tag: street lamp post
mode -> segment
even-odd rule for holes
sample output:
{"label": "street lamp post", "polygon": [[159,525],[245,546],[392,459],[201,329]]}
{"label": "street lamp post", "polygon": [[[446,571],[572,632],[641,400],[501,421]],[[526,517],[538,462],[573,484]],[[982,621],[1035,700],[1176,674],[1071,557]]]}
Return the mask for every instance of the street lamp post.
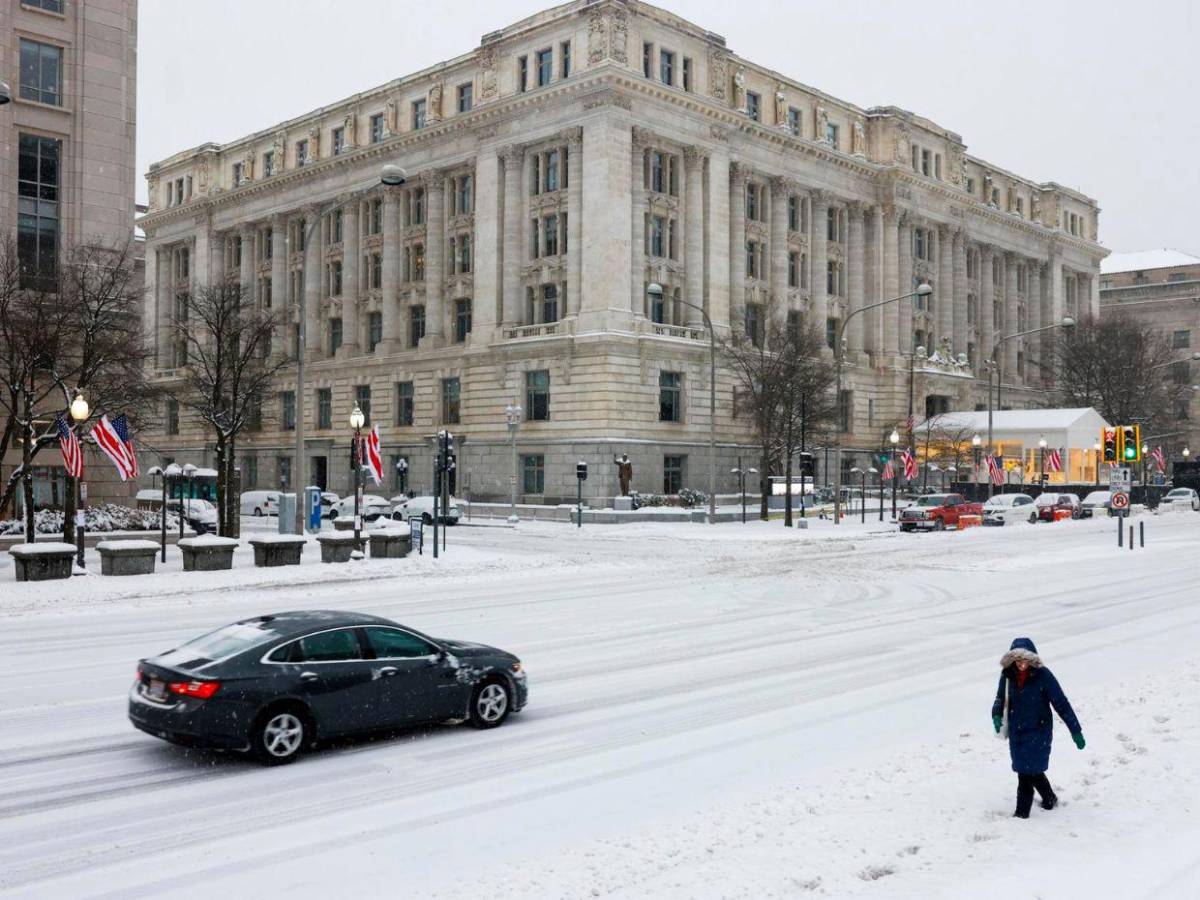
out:
{"label": "street lamp post", "polygon": [[749,474],[757,474],[758,470],[753,467],[743,470],[741,457],[739,455],[737,467],[730,470],[732,474],[738,475],[739,481],[739,487],[741,496],[742,518],[742,523],[746,524],[746,495],[745,488],[746,476]]}
{"label": "street lamp post", "polygon": [[[81,473],[76,485],[78,498],[76,516],[77,565],[81,568],[85,568],[85,534],[86,504],[87,496],[86,485]],[[81,427],[88,417],[90,412],[89,406],[82,393],[77,391],[75,397],[70,405],[69,412],[77,427]]]}
{"label": "street lamp post", "polygon": [[949,484],[944,490],[947,490],[953,487],[955,478],[957,474],[958,469],[956,465],[945,466],[944,473]]}
{"label": "street lamp post", "polygon": [[892,515],[894,520],[897,515],[897,492],[898,472],[896,468],[896,460],[897,446],[901,437],[894,428],[889,437],[889,441],[891,445],[892,479]]}
{"label": "street lamp post", "polygon": [[[1000,399],[1002,380],[1002,371],[1000,361],[1000,349],[1003,344],[1010,340],[1058,328],[1069,328],[1075,326],[1075,319],[1065,315],[1059,322],[1037,328],[1015,333],[998,338],[993,346],[992,357],[988,366],[988,418],[987,441],[989,455],[994,456],[993,431],[993,398],[992,383],[994,374],[996,385],[995,395],[996,405],[1000,406]],[[993,495],[994,483],[989,476],[988,483],[988,499]]]}
{"label": "street lamp post", "polygon": [[[196,466],[189,463],[183,466],[181,470],[181,475],[187,478],[187,488],[186,509],[190,513],[190,504],[193,491],[194,477]],[[183,540],[185,519],[185,509],[184,505],[185,501],[181,490],[179,516],[179,539]]]}
{"label": "street lamp post", "polygon": [[[716,413],[715,409],[716,395],[716,354],[715,331],[708,313],[703,307],[687,300],[679,299],[679,303],[699,311],[709,334],[710,352],[709,465],[709,523],[716,525],[716,452],[715,448],[716,428]],[[657,283],[651,283],[646,289],[653,303],[654,298],[662,299],[664,289]]]}
{"label": "street lamp post", "polygon": [[976,500],[979,492],[978,490],[982,437],[977,433],[971,439],[973,458],[975,491],[972,500]]}
{"label": "street lamp post", "polygon": [[1040,450],[1040,467],[1039,488],[1044,491],[1045,490],[1046,476],[1045,460],[1047,445],[1047,441],[1043,435],[1039,437],[1038,445]]}
{"label": "street lamp post", "polygon": [[1099,474],[1100,470],[1100,460],[1101,446],[1099,442],[1094,442],[1093,446],[1094,454],[1094,485],[1099,488],[1100,480]]}
{"label": "street lamp post", "polygon": [[167,491],[167,477],[163,468],[156,466],[151,468],[148,472],[151,476],[160,478],[161,483],[160,524],[161,561],[165,563],[166,559],[166,513]]}
{"label": "street lamp post", "polygon": [[1141,448],[1141,479],[1143,487],[1143,491],[1148,497],[1147,470],[1147,456],[1149,452],[1149,445],[1144,443]]}
{"label": "street lamp post", "polygon": [[354,430],[353,445],[351,457],[353,473],[353,488],[355,493],[354,512],[354,532],[355,550],[362,551],[361,536],[362,470],[362,442],[361,429],[365,423],[365,416],[356,402],[350,416],[350,425]]}
{"label": "street lamp post", "polygon": [[398,493],[402,496],[407,496],[407,487],[408,465],[407,459],[400,457],[396,463],[397,481]]}
{"label": "street lamp post", "polygon": [[883,523],[884,517],[884,487],[882,481],[882,470],[874,470],[872,467],[872,471],[877,471],[878,477],[877,481],[879,493],[879,521]]}
{"label": "street lamp post", "polygon": [[517,446],[516,441],[518,429],[522,418],[522,407],[517,404],[509,404],[505,409],[511,448],[511,459],[512,471],[510,475],[510,514],[507,521],[511,524],[517,524],[519,520],[516,509],[517,485],[518,474],[517,463]]}
{"label": "street lamp post", "polygon": [[[849,322],[854,316],[892,303],[919,296],[929,296],[934,291],[929,284],[921,283],[915,290],[899,296],[857,308],[840,320],[834,338],[834,348],[836,377],[835,404],[839,418],[833,430],[835,443],[834,465],[835,471],[834,510],[834,525],[839,524],[841,516],[841,493],[842,479],[841,475],[842,431],[843,422],[840,417],[848,412],[842,408],[842,380],[845,357],[845,344],[844,333]],[[849,426],[849,415],[844,423]]]}

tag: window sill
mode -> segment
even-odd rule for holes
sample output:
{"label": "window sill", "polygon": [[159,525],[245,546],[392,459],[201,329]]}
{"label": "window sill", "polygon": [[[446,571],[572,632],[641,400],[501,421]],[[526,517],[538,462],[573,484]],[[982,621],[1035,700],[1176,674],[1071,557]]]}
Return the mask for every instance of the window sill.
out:
{"label": "window sill", "polygon": [[57,12],[25,3],[21,3],[20,8],[25,11],[43,15],[56,19],[66,21],[66,16],[65,12]]}
{"label": "window sill", "polygon": [[47,103],[40,101],[32,100],[20,96],[18,87],[18,93],[12,97],[13,103],[34,108],[63,113],[69,115],[73,115],[73,109],[65,106]]}

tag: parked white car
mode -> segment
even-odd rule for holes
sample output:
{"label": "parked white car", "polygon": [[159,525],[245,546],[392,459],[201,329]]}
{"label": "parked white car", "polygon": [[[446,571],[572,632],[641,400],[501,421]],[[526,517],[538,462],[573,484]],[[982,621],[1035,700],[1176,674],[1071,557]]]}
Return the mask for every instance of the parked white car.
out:
{"label": "parked white car", "polygon": [[278,515],[280,491],[252,490],[243,492],[240,496],[240,509],[241,515],[251,515],[260,517],[267,515]]}
{"label": "parked white car", "polygon": [[[364,521],[371,522],[391,514],[392,504],[384,497],[377,495],[363,494],[361,511]],[[352,519],[355,511],[355,499],[353,495],[341,499],[331,505],[328,517],[332,519]]]}
{"label": "parked white car", "polygon": [[194,498],[181,500],[172,498],[167,500],[167,511],[178,515],[182,505],[184,522],[198,534],[203,534],[217,531],[218,513],[216,505],[207,500]]}
{"label": "parked white car", "polygon": [[1012,493],[995,495],[983,504],[983,525],[1000,526],[1024,522],[1032,522],[1037,519],[1032,496],[1022,493]]}
{"label": "parked white car", "polygon": [[1194,511],[1200,511],[1200,496],[1195,489],[1188,488],[1174,488],[1160,500],[1160,505],[1172,509],[1189,506]]}
{"label": "parked white car", "polygon": [[[421,496],[412,498],[398,496],[392,498],[395,505],[392,512],[392,518],[401,521],[406,521],[411,517],[420,517],[424,524],[433,524],[433,504],[434,498],[430,496]],[[452,495],[449,499],[449,511],[442,509],[439,502],[439,519],[444,523],[453,525],[459,522],[461,515],[457,500]]]}
{"label": "parked white car", "polygon": [[1111,514],[1111,506],[1112,492],[1107,490],[1099,490],[1088,493],[1082,502],[1080,514],[1081,518],[1088,518]]}
{"label": "parked white car", "polygon": [[334,518],[333,508],[341,499],[338,494],[326,491],[321,493],[320,500],[320,504],[322,508],[322,518],[326,518],[330,519]]}

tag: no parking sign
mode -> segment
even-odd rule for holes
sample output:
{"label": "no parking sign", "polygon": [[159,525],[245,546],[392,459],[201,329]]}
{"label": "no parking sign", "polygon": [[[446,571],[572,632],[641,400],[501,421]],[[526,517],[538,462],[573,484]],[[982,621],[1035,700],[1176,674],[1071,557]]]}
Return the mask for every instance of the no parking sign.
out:
{"label": "no parking sign", "polygon": [[1122,491],[1118,491],[1113,494],[1111,501],[1112,509],[1122,511],[1129,509],[1130,498],[1128,494]]}

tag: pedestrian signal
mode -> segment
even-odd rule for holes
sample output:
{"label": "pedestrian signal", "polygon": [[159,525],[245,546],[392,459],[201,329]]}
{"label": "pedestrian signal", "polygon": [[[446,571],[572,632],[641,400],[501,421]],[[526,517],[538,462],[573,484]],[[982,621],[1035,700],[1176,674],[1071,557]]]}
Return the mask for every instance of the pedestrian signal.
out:
{"label": "pedestrian signal", "polygon": [[1104,428],[1102,431],[1102,445],[1103,461],[1107,463],[1114,463],[1118,462],[1120,458],[1118,450],[1118,432],[1116,428]]}

